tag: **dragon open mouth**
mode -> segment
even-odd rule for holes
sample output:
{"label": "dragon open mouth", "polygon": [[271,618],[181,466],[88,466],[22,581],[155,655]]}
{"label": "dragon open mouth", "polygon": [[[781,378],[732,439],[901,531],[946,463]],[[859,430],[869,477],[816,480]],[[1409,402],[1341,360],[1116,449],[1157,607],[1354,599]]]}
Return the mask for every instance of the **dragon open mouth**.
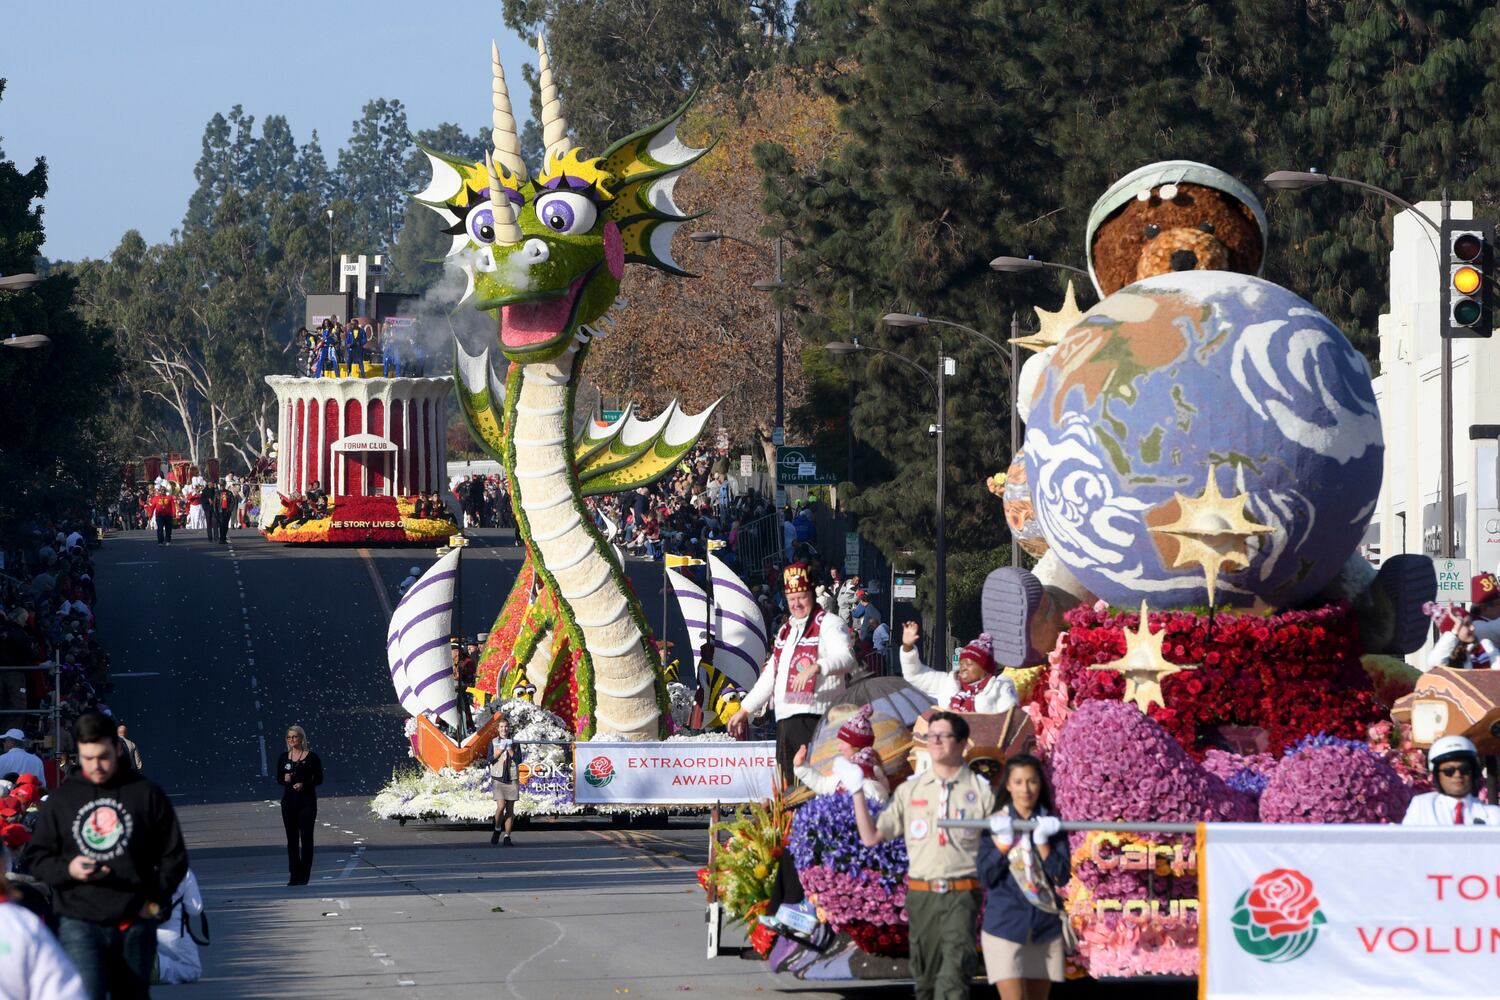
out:
{"label": "dragon open mouth", "polygon": [[582,290],[597,269],[596,265],[574,279],[562,295],[543,300],[535,300],[504,305],[501,310],[500,336],[503,347],[511,349],[523,349],[547,344],[555,340],[571,327],[576,310],[576,306]]}

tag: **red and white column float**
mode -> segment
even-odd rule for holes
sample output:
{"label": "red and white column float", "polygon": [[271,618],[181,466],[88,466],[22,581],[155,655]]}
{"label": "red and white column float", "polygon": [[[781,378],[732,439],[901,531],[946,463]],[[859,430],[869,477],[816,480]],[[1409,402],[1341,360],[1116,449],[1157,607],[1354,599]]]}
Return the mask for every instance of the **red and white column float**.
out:
{"label": "red and white column float", "polygon": [[316,481],[332,496],[407,495],[441,489],[446,481],[446,416],[453,383],[451,377],[343,378],[338,379],[272,375],[265,380],[277,395],[278,431],[277,481],[262,499],[263,521],[267,522],[281,509],[274,493],[302,494]]}

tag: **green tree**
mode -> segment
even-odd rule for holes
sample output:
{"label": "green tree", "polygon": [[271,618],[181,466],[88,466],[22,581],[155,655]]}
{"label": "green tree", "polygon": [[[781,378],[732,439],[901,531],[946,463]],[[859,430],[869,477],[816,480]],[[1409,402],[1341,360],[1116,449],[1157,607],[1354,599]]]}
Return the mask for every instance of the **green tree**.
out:
{"label": "green tree", "polygon": [[[0,290],[0,336],[43,334],[50,343],[37,349],[0,348],[0,483],[0,526],[7,531],[21,527],[18,517],[38,512],[77,511],[113,484],[116,457],[109,453],[100,417],[112,395],[119,365],[106,329],[82,320],[73,309],[76,283],[71,275],[56,272],[28,290]],[[40,202],[47,192],[47,165],[40,159],[24,173],[0,151],[0,275],[33,271],[45,239]],[[0,99],[6,83],[0,78]]]}
{"label": "green tree", "polygon": [[412,145],[404,107],[400,101],[380,98],[365,103],[361,117],[354,122],[349,144],[338,153],[335,184],[340,196],[352,202],[353,213],[341,227],[346,244],[356,252],[385,253],[395,244],[408,196],[407,174]]}
{"label": "green tree", "polygon": [[[506,23],[525,37],[544,31],[566,118],[576,138],[587,151],[600,152],[610,143],[674,110],[694,87],[743,82],[756,70],[776,64],[781,58],[792,6],[787,0],[769,0],[759,5],[730,0],[502,0]],[[535,67],[527,65],[522,74],[532,90],[532,118],[540,120]]]}

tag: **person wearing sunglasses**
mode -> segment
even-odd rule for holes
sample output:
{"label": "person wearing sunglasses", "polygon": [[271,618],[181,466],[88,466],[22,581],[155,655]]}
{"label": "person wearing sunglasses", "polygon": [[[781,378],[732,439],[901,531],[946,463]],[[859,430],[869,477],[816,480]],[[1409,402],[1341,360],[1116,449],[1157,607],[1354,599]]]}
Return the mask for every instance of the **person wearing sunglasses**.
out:
{"label": "person wearing sunglasses", "polygon": [[1482,802],[1476,797],[1480,772],[1480,758],[1476,747],[1469,739],[1457,735],[1441,737],[1428,749],[1428,763],[1433,775],[1435,791],[1414,796],[1409,804],[1401,825],[1423,826],[1476,825],[1500,827],[1500,807]]}

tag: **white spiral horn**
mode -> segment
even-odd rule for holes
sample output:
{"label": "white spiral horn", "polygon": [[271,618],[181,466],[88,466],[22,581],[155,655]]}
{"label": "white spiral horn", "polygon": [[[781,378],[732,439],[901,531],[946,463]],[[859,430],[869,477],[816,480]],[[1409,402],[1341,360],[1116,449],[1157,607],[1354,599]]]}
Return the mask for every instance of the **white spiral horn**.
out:
{"label": "white spiral horn", "polygon": [[537,41],[539,57],[539,82],[544,149],[547,163],[574,148],[567,137],[568,125],[563,116],[558,87],[554,79],[551,64],[544,37],[539,34]]}
{"label": "white spiral horn", "polygon": [[514,207],[499,177],[492,155],[486,151],[485,160],[489,181],[490,201],[494,218],[495,246],[508,246],[520,243],[524,237],[517,222]]}
{"label": "white spiral horn", "polygon": [[527,169],[521,154],[521,147],[507,86],[496,43],[492,39],[492,142],[496,160],[523,184],[527,179]]}

